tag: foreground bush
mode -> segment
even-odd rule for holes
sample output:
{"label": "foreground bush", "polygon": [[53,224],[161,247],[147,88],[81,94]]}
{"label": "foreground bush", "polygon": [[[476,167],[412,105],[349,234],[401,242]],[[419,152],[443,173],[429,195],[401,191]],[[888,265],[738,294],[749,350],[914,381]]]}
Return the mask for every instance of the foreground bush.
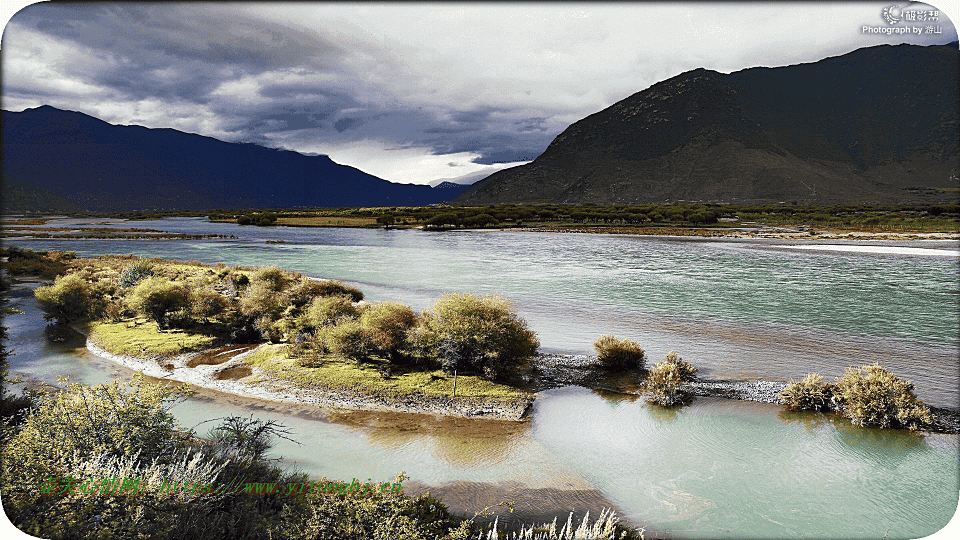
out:
{"label": "foreground bush", "polygon": [[929,409],[914,395],[912,382],[902,380],[890,373],[878,364],[848,368],[843,376],[835,380],[833,387],[833,399],[834,407],[855,424],[870,426],[907,428],[913,430],[920,428],[930,423],[932,419]]}
{"label": "foreground bush", "polygon": [[535,333],[527,327],[526,321],[513,312],[511,302],[499,296],[478,296],[470,294],[444,294],[431,310],[422,313],[419,327],[412,332],[412,338],[421,355],[438,359],[446,371],[452,372],[456,369],[466,369],[476,371],[491,379],[505,378],[526,360],[535,354],[539,346]]}
{"label": "foreground bush", "polygon": [[787,407],[792,410],[804,410],[825,411],[830,409],[833,392],[831,386],[823,382],[823,377],[816,373],[807,375],[802,381],[792,382],[781,392],[780,396],[784,401]]}
{"label": "foreground bush", "polygon": [[185,398],[188,393],[186,386],[174,387],[144,383],[142,376],[129,383],[115,382],[90,386],[71,383],[61,392],[36,397],[38,405],[24,421],[10,445],[4,448],[4,467],[15,463],[19,473],[34,475],[35,480],[53,471],[64,456],[83,458],[103,455],[110,457],[138,458],[147,461],[161,458],[177,449],[181,438],[170,437],[177,424],[168,409]]}
{"label": "foreground bush", "polygon": [[603,367],[611,369],[644,369],[645,353],[637,342],[627,339],[621,339],[611,335],[603,335],[593,343],[599,362]]}
{"label": "foreground bush", "polygon": [[[527,528],[522,526],[520,531],[504,535],[505,540],[640,540],[644,539],[643,530],[628,529],[619,524],[619,520],[613,510],[604,509],[596,522],[591,525],[589,519],[589,511],[585,515],[579,526],[575,528],[573,521],[573,512],[571,512],[566,523],[558,531],[557,520],[555,517],[552,523]],[[492,526],[486,537],[482,536],[479,538],[496,538],[498,520]]]}
{"label": "foreground bush", "polygon": [[[59,394],[39,397],[38,406],[28,414],[21,427],[2,426],[5,444],[0,450],[0,484],[6,516],[22,531],[42,538],[61,539],[110,538],[251,540],[264,538],[365,540],[371,538],[442,540],[467,540],[476,537],[472,523],[453,518],[441,501],[428,495],[414,498],[377,492],[361,496],[338,497],[316,492],[289,497],[289,486],[302,485],[306,476],[284,473],[263,458],[271,436],[287,433],[270,422],[232,417],[211,432],[215,439],[209,442],[179,431],[168,408],[182,397],[182,391],[165,386],[146,384],[139,377],[131,383],[114,383],[94,386],[70,385]],[[252,495],[244,492],[245,482],[278,484],[277,492]],[[220,491],[196,488],[200,486],[223,486]]]}

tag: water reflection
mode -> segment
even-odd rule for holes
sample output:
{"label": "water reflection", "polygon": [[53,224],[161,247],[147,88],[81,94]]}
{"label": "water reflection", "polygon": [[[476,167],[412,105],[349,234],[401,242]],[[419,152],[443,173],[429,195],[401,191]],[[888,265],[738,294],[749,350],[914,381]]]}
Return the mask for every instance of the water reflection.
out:
{"label": "water reflection", "polygon": [[369,434],[368,440],[386,450],[395,451],[421,444],[422,450],[448,466],[456,468],[469,468],[492,465],[511,461],[516,457],[518,441],[529,431],[529,423],[410,414],[363,411],[337,412],[330,415],[329,420],[338,424],[354,427],[363,427]]}

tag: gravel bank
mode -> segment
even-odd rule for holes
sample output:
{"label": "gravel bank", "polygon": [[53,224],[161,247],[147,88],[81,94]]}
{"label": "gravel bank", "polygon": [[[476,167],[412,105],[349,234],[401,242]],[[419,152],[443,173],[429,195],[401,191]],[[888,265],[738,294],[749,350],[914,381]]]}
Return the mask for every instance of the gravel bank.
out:
{"label": "gravel bank", "polygon": [[[625,377],[621,375],[612,376],[593,367],[597,357],[582,355],[569,355],[551,354],[539,356],[535,361],[530,373],[525,380],[529,385],[539,391],[566,385],[577,385],[629,394],[639,394],[640,392],[635,376]],[[716,397],[784,405],[779,393],[787,386],[786,382],[757,380],[746,381],[724,380],[706,380],[700,379],[689,384],[695,396]],[[939,433],[960,433],[960,411],[929,406],[935,420],[928,431]]]}

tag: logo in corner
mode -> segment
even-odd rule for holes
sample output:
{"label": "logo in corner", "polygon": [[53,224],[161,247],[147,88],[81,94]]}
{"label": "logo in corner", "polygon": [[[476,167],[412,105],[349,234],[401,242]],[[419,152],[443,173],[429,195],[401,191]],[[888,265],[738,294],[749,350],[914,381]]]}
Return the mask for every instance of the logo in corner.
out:
{"label": "logo in corner", "polygon": [[890,6],[883,9],[882,14],[883,19],[890,25],[893,25],[899,23],[901,19],[901,8],[895,5],[894,6]]}

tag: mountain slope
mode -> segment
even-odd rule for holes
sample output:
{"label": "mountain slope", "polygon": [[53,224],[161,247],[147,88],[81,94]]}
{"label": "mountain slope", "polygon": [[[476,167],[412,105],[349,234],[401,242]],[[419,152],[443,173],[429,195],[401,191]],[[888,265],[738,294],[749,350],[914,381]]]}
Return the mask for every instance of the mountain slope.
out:
{"label": "mountain slope", "polygon": [[84,114],[45,106],[20,112],[3,112],[3,175],[5,184],[24,186],[59,196],[91,211],[155,209],[267,208],[396,205],[423,205],[450,199],[458,195],[458,190],[435,190],[423,185],[394,184],[350,167],[336,164],[326,156],[306,156],[295,152],[265,148],[257,145],[232,143],[169,129],[150,129],[139,126],[115,126]]}
{"label": "mountain slope", "polygon": [[[660,82],[568,127],[530,164],[500,171],[475,184],[454,203],[477,205],[507,202],[601,203],[631,203],[688,200],[727,202],[763,202],[789,200],[817,203],[901,199],[927,188],[957,188],[958,184],[958,51],[956,46],[882,46],[863,49],[814,63],[776,68],[753,68],[726,75],[701,68]],[[940,197],[956,198],[956,191],[939,192]]]}

